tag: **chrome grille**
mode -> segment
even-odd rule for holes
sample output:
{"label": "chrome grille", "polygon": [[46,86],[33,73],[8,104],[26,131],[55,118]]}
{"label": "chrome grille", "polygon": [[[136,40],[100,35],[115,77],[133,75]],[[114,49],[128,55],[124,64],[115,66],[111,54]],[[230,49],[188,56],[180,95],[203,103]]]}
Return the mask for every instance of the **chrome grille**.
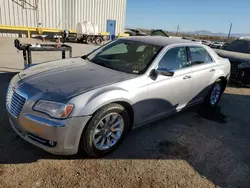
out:
{"label": "chrome grille", "polygon": [[6,105],[9,111],[13,116],[18,117],[20,114],[24,104],[26,100],[26,99],[13,90],[13,89],[10,84],[10,87],[9,85],[7,93],[6,98]]}

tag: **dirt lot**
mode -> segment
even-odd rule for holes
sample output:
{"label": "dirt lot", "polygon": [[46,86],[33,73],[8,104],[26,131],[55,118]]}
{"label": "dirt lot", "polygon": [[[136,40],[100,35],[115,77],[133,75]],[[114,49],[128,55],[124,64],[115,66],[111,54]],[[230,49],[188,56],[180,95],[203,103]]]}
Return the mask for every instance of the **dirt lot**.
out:
{"label": "dirt lot", "polygon": [[[156,122],[133,131],[127,138],[118,150],[102,159],[92,159],[84,154],[68,157],[57,156],[49,154],[27,143],[17,136],[10,126],[6,117],[5,102],[5,92],[10,79],[16,73],[0,73],[0,187],[6,188],[11,187],[116,187],[171,187],[175,188],[200,187],[221,187],[250,188],[250,117],[249,113],[250,99],[250,88],[243,89],[232,86],[228,87],[218,107],[212,110],[205,109],[201,106],[194,107],[168,118]],[[0,54],[1,62],[4,57]]]}

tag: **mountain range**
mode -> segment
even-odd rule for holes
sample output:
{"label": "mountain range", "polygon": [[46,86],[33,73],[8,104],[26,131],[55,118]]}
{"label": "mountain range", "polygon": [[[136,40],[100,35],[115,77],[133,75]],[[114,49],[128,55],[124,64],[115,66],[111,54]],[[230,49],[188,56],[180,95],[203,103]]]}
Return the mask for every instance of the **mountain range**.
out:
{"label": "mountain range", "polygon": [[[205,30],[201,30],[199,31],[183,32],[184,33],[196,35],[200,35],[215,36],[223,36],[225,37],[229,35],[226,33],[221,32],[217,33],[214,33],[210,31]],[[250,34],[242,33],[231,33],[231,36],[234,37],[250,36]]]}

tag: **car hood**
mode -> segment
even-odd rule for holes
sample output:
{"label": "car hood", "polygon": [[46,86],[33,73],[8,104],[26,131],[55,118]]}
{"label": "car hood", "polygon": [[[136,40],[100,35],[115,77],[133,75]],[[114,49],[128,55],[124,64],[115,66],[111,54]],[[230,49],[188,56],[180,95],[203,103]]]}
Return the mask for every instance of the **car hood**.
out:
{"label": "car hood", "polygon": [[216,53],[220,56],[224,58],[228,58],[231,61],[250,61],[250,54],[243,53],[230,51],[224,50],[215,50]]}
{"label": "car hood", "polygon": [[65,100],[71,98],[71,97],[88,91],[96,88],[122,81],[135,77],[136,75],[129,74],[117,71],[95,64],[83,59],[79,58],[68,59],[48,62],[36,65],[25,70],[18,74],[23,83],[24,84],[40,92],[42,92],[46,95],[50,95],[50,99],[51,98],[58,100]]}

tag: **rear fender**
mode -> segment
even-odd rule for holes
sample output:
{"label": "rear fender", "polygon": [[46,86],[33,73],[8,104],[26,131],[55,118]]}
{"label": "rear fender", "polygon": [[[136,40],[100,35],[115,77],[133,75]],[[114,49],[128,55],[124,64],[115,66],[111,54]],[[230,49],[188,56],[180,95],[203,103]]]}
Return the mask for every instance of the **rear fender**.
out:
{"label": "rear fender", "polygon": [[210,84],[214,83],[218,78],[223,77],[227,79],[229,78],[230,74],[231,65],[229,60],[224,58],[221,58],[220,60],[221,62],[217,64],[221,64],[217,66],[219,67],[215,69],[217,69],[217,70],[215,74],[214,74]]}

